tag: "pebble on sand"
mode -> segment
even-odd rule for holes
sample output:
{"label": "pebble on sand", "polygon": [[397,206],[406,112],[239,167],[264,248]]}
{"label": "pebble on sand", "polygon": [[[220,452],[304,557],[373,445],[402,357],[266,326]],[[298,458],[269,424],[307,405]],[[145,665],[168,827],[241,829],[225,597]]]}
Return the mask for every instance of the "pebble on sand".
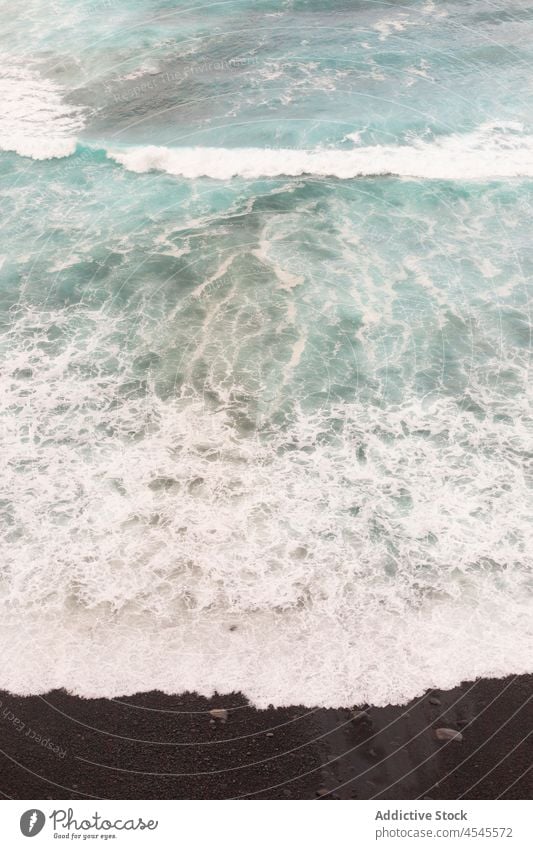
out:
{"label": "pebble on sand", "polygon": [[353,713],[351,718],[352,722],[356,723],[369,719],[369,715],[367,711],[361,710],[360,711],[356,711]]}
{"label": "pebble on sand", "polygon": [[224,723],[227,721],[228,715],[228,711],[225,709],[213,709],[208,712],[215,719],[217,719]]}
{"label": "pebble on sand", "polygon": [[435,730],[435,735],[438,740],[443,741],[451,741],[453,740],[459,742],[463,740],[463,736],[462,733],[456,730],[448,728],[440,728]]}

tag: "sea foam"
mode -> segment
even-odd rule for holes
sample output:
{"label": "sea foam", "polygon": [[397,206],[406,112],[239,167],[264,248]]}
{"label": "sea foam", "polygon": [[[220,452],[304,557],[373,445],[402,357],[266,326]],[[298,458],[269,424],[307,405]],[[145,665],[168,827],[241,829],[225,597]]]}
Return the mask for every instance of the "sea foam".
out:
{"label": "sea foam", "polygon": [[[299,704],[335,706],[366,702],[378,705],[404,702],[431,687],[449,688],[462,680],[530,671],[533,645],[532,604],[527,550],[529,530],[527,490],[521,460],[527,448],[527,406],[522,396],[499,400],[497,387],[486,387],[482,419],[448,398],[409,398],[388,407],[347,403],[309,413],[295,409],[291,424],[276,427],[273,422],[248,435],[239,430],[235,396],[214,408],[190,387],[177,397],[161,398],[149,381],[144,392],[132,392],[130,366],[116,335],[120,327],[102,313],[86,313],[80,308],[70,316],[74,328],[63,352],[49,353],[52,330],[65,318],[60,314],[21,315],[9,331],[10,368],[2,374],[4,556],[0,626],[3,655],[0,686],[16,693],[41,693],[60,686],[87,697],[118,696],[144,690],[215,692],[242,691],[256,706]],[[109,356],[120,364],[112,371],[105,368]]]}

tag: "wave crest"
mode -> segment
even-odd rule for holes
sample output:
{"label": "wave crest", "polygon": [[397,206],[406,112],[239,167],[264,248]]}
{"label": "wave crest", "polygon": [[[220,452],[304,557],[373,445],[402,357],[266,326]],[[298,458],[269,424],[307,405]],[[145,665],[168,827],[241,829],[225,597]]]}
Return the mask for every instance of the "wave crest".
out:
{"label": "wave crest", "polygon": [[156,170],[190,179],[205,177],[221,180],[227,180],[237,177],[252,179],[307,175],[348,179],[357,177],[390,175],[414,179],[468,180],[533,176],[533,135],[522,134],[520,125],[512,124],[497,125],[487,124],[468,134],[455,134],[428,142],[416,139],[411,145],[356,147],[350,150],[330,149],[305,149],[241,148],[235,149],[204,147],[173,148],[157,146],[147,146],[108,150],[107,156],[131,171],[139,173]]}

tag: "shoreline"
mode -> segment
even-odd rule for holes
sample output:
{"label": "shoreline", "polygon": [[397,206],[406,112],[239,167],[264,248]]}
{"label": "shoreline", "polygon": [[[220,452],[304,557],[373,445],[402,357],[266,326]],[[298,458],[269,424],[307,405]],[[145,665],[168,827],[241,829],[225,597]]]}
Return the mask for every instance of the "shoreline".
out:
{"label": "shoreline", "polygon": [[[3,763],[0,790],[4,798],[29,799],[190,799],[258,798],[263,799],[530,799],[533,795],[533,674],[497,679],[480,679],[446,691],[433,690],[403,706],[376,708],[364,705],[343,709],[290,707],[255,710],[238,693],[206,699],[195,694],[167,695],[154,691],[120,699],[83,699],[58,690],[43,696],[18,697],[0,691],[0,745]],[[447,728],[460,733],[463,740],[438,741],[435,729]]]}

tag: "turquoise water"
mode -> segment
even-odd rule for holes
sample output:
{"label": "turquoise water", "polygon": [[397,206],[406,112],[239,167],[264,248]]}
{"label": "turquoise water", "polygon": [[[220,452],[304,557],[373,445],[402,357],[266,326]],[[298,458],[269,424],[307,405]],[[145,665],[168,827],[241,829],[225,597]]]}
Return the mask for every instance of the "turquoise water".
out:
{"label": "turquoise water", "polygon": [[245,692],[256,705],[298,703],[330,705],[402,702],[432,686],[447,687],[471,677],[532,671],[530,499],[526,471],[532,443],[528,380],[532,254],[530,231],[533,171],[531,56],[533,9],[528,3],[220,2],[200,7],[178,2],[34,2],[2,15],[0,154],[2,214],[0,285],[3,489],[0,511],[6,555],[0,585],[2,643],[8,648],[0,686],[19,692],[43,692],[58,686],[86,695],[121,695],[147,689]]}

